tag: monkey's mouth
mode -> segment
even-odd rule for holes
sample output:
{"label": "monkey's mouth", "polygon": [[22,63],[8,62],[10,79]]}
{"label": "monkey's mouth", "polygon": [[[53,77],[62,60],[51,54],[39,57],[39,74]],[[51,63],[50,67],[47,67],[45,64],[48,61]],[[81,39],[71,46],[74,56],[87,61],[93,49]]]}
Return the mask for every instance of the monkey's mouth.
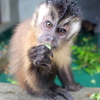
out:
{"label": "monkey's mouth", "polygon": [[39,42],[39,45],[44,45],[50,49],[51,49],[52,45],[50,44],[45,43],[43,42]]}
{"label": "monkey's mouth", "polygon": [[48,44],[43,42],[39,42],[39,45],[44,45],[50,49],[52,50],[57,48],[57,45],[55,44],[56,45],[52,44]]}
{"label": "monkey's mouth", "polygon": [[44,43],[39,41],[38,44],[40,45],[44,45]]}

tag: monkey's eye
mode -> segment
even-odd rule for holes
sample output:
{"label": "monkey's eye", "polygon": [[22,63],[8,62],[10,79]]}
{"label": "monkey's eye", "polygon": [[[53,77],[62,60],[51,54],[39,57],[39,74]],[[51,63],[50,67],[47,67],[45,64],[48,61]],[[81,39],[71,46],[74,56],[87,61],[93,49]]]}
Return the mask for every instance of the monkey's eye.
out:
{"label": "monkey's eye", "polygon": [[54,25],[49,21],[46,21],[46,25],[49,29],[50,28]]}
{"label": "monkey's eye", "polygon": [[67,32],[66,31],[64,28],[58,28],[57,30],[58,34],[62,36],[63,35]]}

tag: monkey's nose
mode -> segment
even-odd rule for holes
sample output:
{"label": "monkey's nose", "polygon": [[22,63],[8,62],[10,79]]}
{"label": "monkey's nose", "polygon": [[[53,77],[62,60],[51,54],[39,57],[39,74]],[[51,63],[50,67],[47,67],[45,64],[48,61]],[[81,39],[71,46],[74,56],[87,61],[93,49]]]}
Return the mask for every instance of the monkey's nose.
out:
{"label": "monkey's nose", "polygon": [[50,44],[54,41],[54,37],[53,37],[49,35],[48,34],[45,38],[45,41]]}

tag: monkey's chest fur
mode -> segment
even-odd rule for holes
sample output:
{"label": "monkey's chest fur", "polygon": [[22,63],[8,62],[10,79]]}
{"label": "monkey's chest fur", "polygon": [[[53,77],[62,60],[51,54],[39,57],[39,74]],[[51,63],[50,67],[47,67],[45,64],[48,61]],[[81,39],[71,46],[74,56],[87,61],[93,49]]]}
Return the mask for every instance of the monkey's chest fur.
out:
{"label": "monkey's chest fur", "polygon": [[65,45],[61,48],[53,51],[53,56],[52,60],[57,66],[59,68],[63,67],[65,65],[69,65],[71,61],[70,55],[71,57],[71,52],[70,47],[71,49],[70,45],[66,45],[68,44]]}

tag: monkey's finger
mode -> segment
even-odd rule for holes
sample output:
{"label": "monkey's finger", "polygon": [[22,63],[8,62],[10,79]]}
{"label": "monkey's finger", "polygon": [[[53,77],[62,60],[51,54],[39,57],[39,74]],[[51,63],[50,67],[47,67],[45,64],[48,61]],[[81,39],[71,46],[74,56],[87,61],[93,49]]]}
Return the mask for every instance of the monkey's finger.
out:
{"label": "monkey's finger", "polygon": [[50,64],[51,66],[51,60],[49,56],[45,55],[44,58],[43,58],[41,63]]}
{"label": "monkey's finger", "polygon": [[43,54],[49,51],[49,49],[44,45],[40,45],[38,46],[34,48],[33,47],[33,51],[32,49],[30,53],[32,53]]}
{"label": "monkey's finger", "polygon": [[46,50],[47,52],[48,48],[44,45],[41,45],[37,46],[37,49],[40,50]]}
{"label": "monkey's finger", "polygon": [[51,50],[49,48],[47,53],[52,57],[53,57],[53,54]]}
{"label": "monkey's finger", "polygon": [[44,45],[39,45],[39,47],[38,45],[34,51],[34,53],[37,52],[39,54],[46,54],[46,53],[50,55],[52,58],[53,56],[53,54],[51,50]]}
{"label": "monkey's finger", "polygon": [[51,55],[49,56],[53,57],[53,54],[51,50],[49,49],[44,45],[43,46],[39,46],[34,52],[36,52],[38,54]]}
{"label": "monkey's finger", "polygon": [[70,100],[74,100],[71,95],[67,92],[63,93],[60,94],[66,98],[66,99]]}
{"label": "monkey's finger", "polygon": [[33,52],[34,52],[36,47],[31,47],[29,50],[29,54],[33,54]]}
{"label": "monkey's finger", "polygon": [[44,47],[46,46],[42,45],[38,45],[40,46],[31,47],[29,51],[31,54],[36,52],[39,51],[37,52],[44,50]]}
{"label": "monkey's finger", "polygon": [[72,95],[71,97],[70,93],[67,93],[69,92],[65,89],[56,85],[55,86],[54,88],[57,87],[54,91],[57,91],[55,92],[62,96],[68,100],[73,100]]}
{"label": "monkey's finger", "polygon": [[47,53],[52,57],[53,57],[53,53],[52,52],[49,48],[44,45],[39,45],[38,47],[38,51],[42,51],[41,50],[44,52],[43,50],[45,50],[45,53]]}
{"label": "monkey's finger", "polygon": [[52,91],[49,91],[48,94],[45,95],[46,98],[48,98],[48,100],[59,100],[57,96],[57,93]]}
{"label": "monkey's finger", "polygon": [[53,53],[51,52],[50,51],[50,56],[53,57]]}

